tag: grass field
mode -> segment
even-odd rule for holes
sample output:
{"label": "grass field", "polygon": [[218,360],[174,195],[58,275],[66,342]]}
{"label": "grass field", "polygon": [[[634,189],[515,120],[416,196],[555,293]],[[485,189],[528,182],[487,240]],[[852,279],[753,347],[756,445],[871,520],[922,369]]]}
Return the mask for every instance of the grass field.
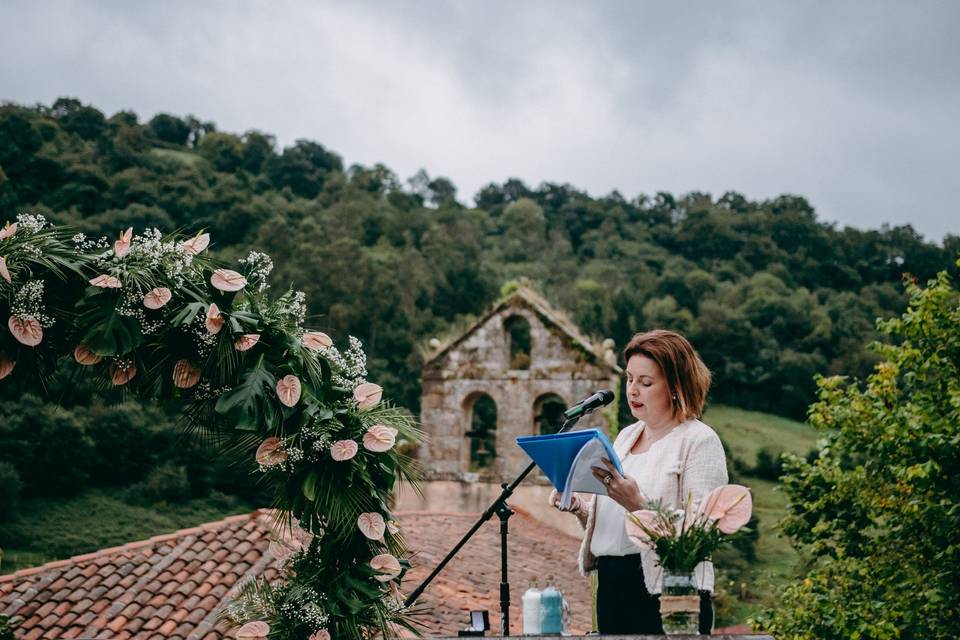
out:
{"label": "grass field", "polygon": [[789,452],[804,455],[816,446],[817,433],[808,424],[760,412],[750,411],[722,405],[714,405],[709,407],[702,420],[716,431],[734,456],[749,465],[755,464],[757,451],[764,448],[774,451]]}
{"label": "grass field", "polygon": [[187,165],[192,165],[199,161],[201,157],[194,153],[173,149],[155,148],[151,150],[152,154],[162,158],[175,160]]}
{"label": "grass field", "polygon": [[[736,582],[732,582],[729,575],[725,575],[722,562],[717,563],[717,586],[724,594],[721,598],[723,606],[718,608],[720,625],[742,622],[762,608],[773,605],[781,587],[795,576],[798,557],[786,538],[779,533],[778,523],[787,512],[787,498],[779,488],[779,483],[743,475],[738,481],[750,487],[754,502],[754,512],[759,519],[759,536],[756,548],[757,560],[743,570]],[[749,466],[755,465],[758,451],[765,448],[771,451],[796,453],[802,455],[815,448],[818,435],[809,425],[772,415],[720,405],[709,407],[702,420],[715,429],[734,457]]]}

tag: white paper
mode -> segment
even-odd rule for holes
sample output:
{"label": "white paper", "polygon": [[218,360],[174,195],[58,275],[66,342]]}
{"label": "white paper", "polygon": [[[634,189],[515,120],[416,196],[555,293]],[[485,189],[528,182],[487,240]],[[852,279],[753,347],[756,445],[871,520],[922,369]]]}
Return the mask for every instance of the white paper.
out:
{"label": "white paper", "polygon": [[592,467],[606,468],[602,459],[608,456],[607,452],[600,439],[594,438],[586,443],[577,454],[570,468],[560,503],[561,508],[569,508],[572,502],[573,492],[591,493],[605,496],[608,495],[606,486],[592,474]]}

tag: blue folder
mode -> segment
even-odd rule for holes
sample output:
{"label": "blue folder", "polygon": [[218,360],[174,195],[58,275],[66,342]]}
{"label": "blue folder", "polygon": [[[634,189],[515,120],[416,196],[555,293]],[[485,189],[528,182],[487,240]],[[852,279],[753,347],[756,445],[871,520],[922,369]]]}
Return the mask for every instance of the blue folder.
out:
{"label": "blue folder", "polygon": [[560,493],[564,491],[571,466],[582,448],[589,442],[595,439],[599,439],[607,453],[607,458],[612,462],[620,474],[624,475],[619,459],[606,435],[598,429],[585,429],[557,434],[517,437],[517,443],[537,465]]}

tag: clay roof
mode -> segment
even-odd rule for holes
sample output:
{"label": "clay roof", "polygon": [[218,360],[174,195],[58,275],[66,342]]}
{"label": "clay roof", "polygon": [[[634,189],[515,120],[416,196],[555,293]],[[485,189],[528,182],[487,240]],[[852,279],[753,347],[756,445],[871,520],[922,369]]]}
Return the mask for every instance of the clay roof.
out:
{"label": "clay roof", "polygon": [[192,528],[23,570],[0,578],[0,614],[24,617],[17,637],[21,640],[68,638],[157,638],[207,640],[224,637],[214,627],[217,607],[240,577],[248,573],[274,577],[278,571],[266,551],[271,522],[267,511],[257,511]]}
{"label": "clay roof", "polygon": [[617,374],[622,372],[617,365],[608,363],[603,357],[604,349],[587,337],[565,313],[551,306],[543,296],[526,286],[520,286],[516,290],[502,298],[466,331],[426,356],[424,364],[427,365],[437,360],[468,337],[491,317],[505,308],[519,303],[527,306],[545,322],[563,331],[574,344],[588,354],[594,363],[607,368]]}
{"label": "clay roof", "polygon": [[[210,640],[233,636],[215,626],[216,612],[232,586],[245,574],[264,575],[273,580],[278,574],[274,559],[267,552],[271,519],[268,511],[258,511],[205,525],[0,576],[0,614],[24,617],[17,636],[21,640],[72,638],[113,639],[164,637],[169,640]],[[453,635],[467,623],[469,609],[488,609],[492,629],[499,629],[499,521],[495,518],[484,527],[432,583],[419,601],[430,608],[423,618],[425,635]],[[552,575],[572,607],[574,632],[590,630],[590,583],[576,571],[578,541],[519,514],[510,519],[511,633],[520,634],[521,593],[531,584]],[[403,583],[404,592],[411,592],[475,521],[477,515],[412,512],[395,514],[414,553],[413,568]]]}

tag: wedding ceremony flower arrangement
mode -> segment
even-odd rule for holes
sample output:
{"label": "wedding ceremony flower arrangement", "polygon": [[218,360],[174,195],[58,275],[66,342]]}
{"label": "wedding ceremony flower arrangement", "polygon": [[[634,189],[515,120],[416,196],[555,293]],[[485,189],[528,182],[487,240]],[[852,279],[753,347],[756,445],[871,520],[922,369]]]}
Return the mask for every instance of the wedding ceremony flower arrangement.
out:
{"label": "wedding ceremony flower arrangement", "polygon": [[0,384],[38,391],[53,375],[63,375],[63,359],[69,360],[69,375],[86,375],[105,387],[121,387],[144,398],[181,401],[183,426],[199,439],[252,466],[255,480],[267,485],[273,493],[274,535],[268,552],[283,565],[280,580],[250,579],[237,584],[220,618],[242,638],[305,640],[395,637],[401,629],[416,630],[412,612],[404,608],[399,584],[410,564],[402,531],[390,513],[389,500],[397,479],[416,483],[416,464],[397,445],[416,442],[421,434],[410,414],[384,400],[385,390],[368,378],[362,343],[352,336],[341,351],[327,333],[307,328],[305,295],[292,290],[271,298],[267,279],[274,264],[267,255],[253,251],[232,269],[208,255],[213,239],[208,232],[185,238],[149,229],[137,235],[132,228],[118,230],[115,239],[91,239],[51,225],[40,215],[20,215],[0,228],[0,319],[7,329],[0,334]]}

